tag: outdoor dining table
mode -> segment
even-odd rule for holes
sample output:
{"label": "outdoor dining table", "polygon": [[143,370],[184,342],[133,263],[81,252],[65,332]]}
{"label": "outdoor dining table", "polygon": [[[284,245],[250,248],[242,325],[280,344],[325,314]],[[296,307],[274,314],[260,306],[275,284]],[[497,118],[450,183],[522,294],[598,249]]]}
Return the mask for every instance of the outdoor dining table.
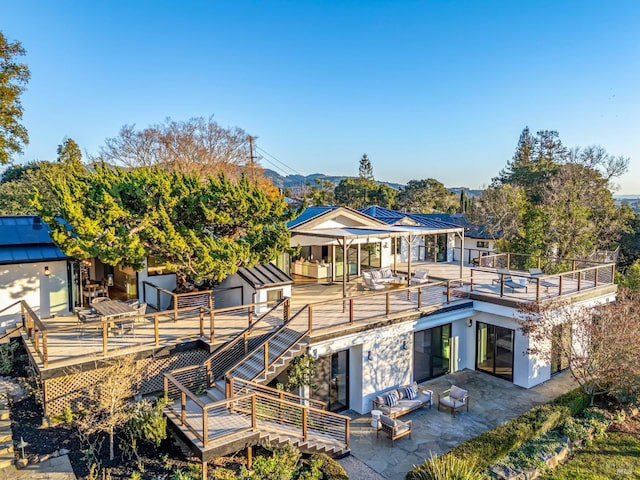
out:
{"label": "outdoor dining table", "polygon": [[123,317],[133,316],[137,314],[137,309],[126,303],[112,300],[107,300],[100,302],[92,303],[92,307],[102,318],[106,320]]}

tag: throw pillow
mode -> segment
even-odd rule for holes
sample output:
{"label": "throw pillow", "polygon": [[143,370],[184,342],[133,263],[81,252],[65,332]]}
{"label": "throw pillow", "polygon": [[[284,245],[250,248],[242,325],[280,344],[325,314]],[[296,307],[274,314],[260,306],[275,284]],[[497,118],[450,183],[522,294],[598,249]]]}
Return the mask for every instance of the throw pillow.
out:
{"label": "throw pillow", "polygon": [[460,388],[454,385],[452,385],[450,391],[449,396],[454,399],[458,400],[462,400],[467,393],[467,391]]}
{"label": "throw pillow", "polygon": [[416,398],[417,396],[417,390],[415,387],[411,386],[410,386],[406,388],[407,396],[408,399],[412,400]]}
{"label": "throw pillow", "polygon": [[393,392],[388,395],[387,396],[386,401],[387,399],[387,405],[391,407],[394,407],[398,405],[398,397],[396,393]]}

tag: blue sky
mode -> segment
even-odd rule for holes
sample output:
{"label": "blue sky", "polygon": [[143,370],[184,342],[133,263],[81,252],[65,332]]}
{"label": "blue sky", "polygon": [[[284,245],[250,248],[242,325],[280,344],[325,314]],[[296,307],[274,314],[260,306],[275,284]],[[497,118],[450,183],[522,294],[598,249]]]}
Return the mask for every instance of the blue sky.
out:
{"label": "blue sky", "polygon": [[357,175],[359,158],[367,152],[377,179],[405,183],[411,179],[436,178],[448,186],[480,187],[487,185],[512,156],[522,128],[558,130],[565,146],[603,145],[611,154],[631,157],[630,171],[617,182],[621,188],[615,193],[640,194],[640,2],[630,1],[339,1],[131,1],[85,2],[20,0],[3,4],[0,28],[8,39],[22,41],[33,76],[23,100],[30,142],[21,161],[55,158],[55,149],[66,135],[76,140],[85,152],[95,153],[106,137],[115,136],[122,125],[135,123],[140,129],[169,117],[175,120],[212,115],[222,126],[239,126],[258,138],[257,145],[294,170],[279,168],[280,173]]}

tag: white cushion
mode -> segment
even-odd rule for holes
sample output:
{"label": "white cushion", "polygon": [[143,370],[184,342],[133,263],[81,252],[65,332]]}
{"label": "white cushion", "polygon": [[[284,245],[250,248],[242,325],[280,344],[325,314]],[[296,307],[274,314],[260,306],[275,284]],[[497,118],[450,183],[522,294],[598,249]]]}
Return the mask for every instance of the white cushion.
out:
{"label": "white cushion", "polygon": [[468,392],[454,385],[453,385],[450,390],[449,395],[452,399],[463,401],[464,397],[466,396]]}
{"label": "white cushion", "polygon": [[419,279],[426,279],[428,276],[428,272],[425,270],[419,270],[415,272],[414,278]]}

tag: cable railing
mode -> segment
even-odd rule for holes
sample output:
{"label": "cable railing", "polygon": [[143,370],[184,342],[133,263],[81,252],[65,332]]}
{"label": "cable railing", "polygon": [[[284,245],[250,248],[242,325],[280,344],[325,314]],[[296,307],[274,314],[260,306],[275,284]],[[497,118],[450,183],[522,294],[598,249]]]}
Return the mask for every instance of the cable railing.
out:
{"label": "cable railing", "polygon": [[349,449],[350,418],[308,405],[304,403],[294,402],[255,390],[250,393],[235,396],[216,402],[206,404],[194,394],[185,388],[170,374],[164,374],[165,392],[170,402],[167,408],[179,424],[193,433],[205,449],[213,442],[217,443],[230,435],[246,432],[263,432],[267,434],[282,434],[292,441],[338,445],[345,449]]}

